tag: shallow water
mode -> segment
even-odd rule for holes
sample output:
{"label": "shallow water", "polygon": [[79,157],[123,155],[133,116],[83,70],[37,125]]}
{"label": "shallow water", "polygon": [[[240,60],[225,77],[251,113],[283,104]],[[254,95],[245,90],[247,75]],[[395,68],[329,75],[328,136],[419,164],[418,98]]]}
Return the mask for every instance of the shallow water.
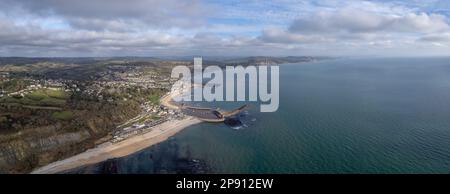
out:
{"label": "shallow water", "polygon": [[[205,123],[190,127],[174,136],[171,143],[179,147],[176,155],[183,156],[188,152],[189,160],[204,161],[210,172],[225,173],[446,173],[450,172],[450,58],[435,58],[383,59],[342,59],[300,64],[285,64],[280,66],[280,107],[276,113],[260,113],[258,104],[252,102],[252,107],[237,121],[226,124],[215,124]],[[170,145],[166,143],[151,147],[141,152],[117,160],[123,165],[119,173],[162,173],[156,170],[149,171],[141,170],[152,164],[145,154]],[[213,105],[230,109],[239,107],[242,103],[230,103],[220,102]],[[163,157],[165,151],[157,153]],[[166,157],[168,162],[174,157]]]}

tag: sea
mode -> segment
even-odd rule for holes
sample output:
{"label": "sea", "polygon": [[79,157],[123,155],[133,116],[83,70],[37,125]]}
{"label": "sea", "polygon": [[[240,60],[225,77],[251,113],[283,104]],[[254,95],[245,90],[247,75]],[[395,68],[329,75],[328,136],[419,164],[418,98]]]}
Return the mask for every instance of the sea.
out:
{"label": "sea", "polygon": [[377,58],[339,58],[315,61],[304,63],[280,65],[280,102],[277,112],[261,113],[258,102],[199,102],[198,105],[232,110],[246,103],[251,105],[249,109],[224,123],[203,123],[186,128],[166,141],[125,157],[110,160],[70,171],[69,173],[130,173],[134,174],[153,173],[340,173],[450,173],[450,58],[439,57],[419,58]]}

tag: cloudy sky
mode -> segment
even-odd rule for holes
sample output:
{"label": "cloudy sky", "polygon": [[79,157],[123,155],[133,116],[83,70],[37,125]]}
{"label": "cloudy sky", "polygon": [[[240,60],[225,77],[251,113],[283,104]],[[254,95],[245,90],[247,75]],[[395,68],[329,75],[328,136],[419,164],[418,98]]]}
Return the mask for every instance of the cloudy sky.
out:
{"label": "cloudy sky", "polygon": [[334,56],[387,55],[411,56],[426,55],[450,55],[450,0],[374,0],[370,1],[338,0],[279,0],[267,1],[209,0],[201,1],[173,0],[11,0],[0,0],[0,56],[176,56],[199,55],[229,56],[258,55],[330,55]]}

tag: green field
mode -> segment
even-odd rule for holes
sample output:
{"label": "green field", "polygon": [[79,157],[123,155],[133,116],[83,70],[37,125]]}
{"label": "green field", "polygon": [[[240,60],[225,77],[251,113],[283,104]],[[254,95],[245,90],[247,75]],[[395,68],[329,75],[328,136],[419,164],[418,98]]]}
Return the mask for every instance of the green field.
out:
{"label": "green field", "polygon": [[68,100],[69,96],[65,91],[60,90],[39,89],[41,90],[32,91],[34,92],[27,94],[23,97],[4,97],[0,98],[0,103],[15,103],[23,105],[42,106],[56,106],[58,107],[63,106],[66,104],[66,100],[67,98]]}
{"label": "green field", "polygon": [[69,111],[62,111],[60,112],[55,112],[52,114],[52,118],[58,120],[62,120],[64,121],[71,120],[74,116],[73,112]]}
{"label": "green field", "polygon": [[28,83],[26,81],[18,79],[12,79],[8,81],[1,81],[0,84],[0,89],[2,89],[9,92],[19,91],[20,90],[26,88],[26,87]]}
{"label": "green field", "polygon": [[64,100],[68,98],[69,97],[67,93],[62,90],[46,90],[46,93],[49,97],[59,99],[64,99]]}
{"label": "green field", "polygon": [[161,96],[157,94],[153,94],[148,96],[148,100],[153,104],[159,104],[160,97]]}

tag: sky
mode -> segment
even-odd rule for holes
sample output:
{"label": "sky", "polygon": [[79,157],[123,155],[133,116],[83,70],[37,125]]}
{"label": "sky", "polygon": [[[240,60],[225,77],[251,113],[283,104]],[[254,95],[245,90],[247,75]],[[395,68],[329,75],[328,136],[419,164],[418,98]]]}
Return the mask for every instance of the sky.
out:
{"label": "sky", "polygon": [[97,57],[120,56],[257,56],[265,55],[276,56],[302,56],[306,55],[319,56],[450,56],[450,0],[373,0],[367,1],[345,0],[267,0],[263,1],[253,0],[240,1],[232,0],[111,0],[0,0],[0,56],[57,57]]}

